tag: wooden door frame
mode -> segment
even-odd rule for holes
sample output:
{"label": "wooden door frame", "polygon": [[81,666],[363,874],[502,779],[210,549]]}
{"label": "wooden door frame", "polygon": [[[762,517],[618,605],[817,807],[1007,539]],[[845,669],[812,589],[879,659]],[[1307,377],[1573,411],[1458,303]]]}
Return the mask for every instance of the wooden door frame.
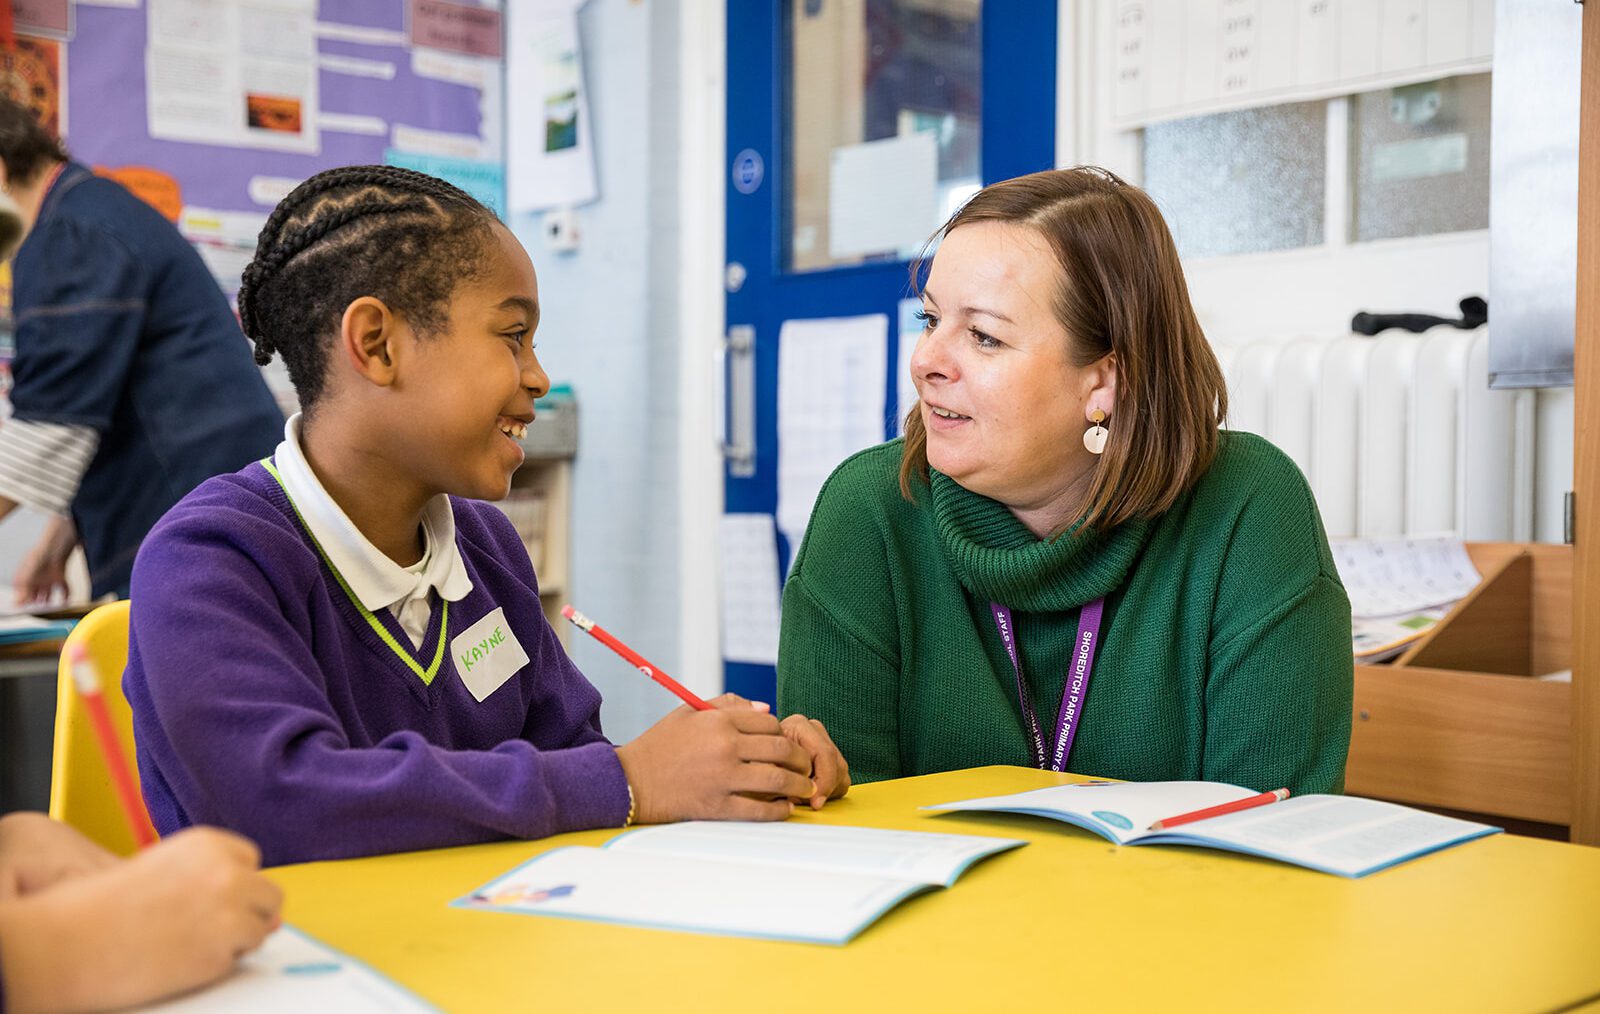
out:
{"label": "wooden door frame", "polygon": [[1571,840],[1600,846],[1600,621],[1600,569],[1600,4],[1587,3],[1583,15],[1580,113],[1577,277],[1574,364],[1575,393],[1574,530],[1572,750],[1573,760]]}

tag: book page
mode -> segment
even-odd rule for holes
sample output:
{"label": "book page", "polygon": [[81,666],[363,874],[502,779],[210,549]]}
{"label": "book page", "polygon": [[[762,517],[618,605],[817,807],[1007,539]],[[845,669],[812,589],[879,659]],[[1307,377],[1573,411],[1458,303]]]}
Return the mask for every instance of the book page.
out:
{"label": "book page", "polygon": [[171,1000],[136,1009],[142,1012],[162,1012],[166,1014],[198,1014],[202,1012],[224,1012],[240,1014],[292,1011],[309,1014],[316,1012],[430,1012],[435,1009],[361,963],[285,925],[269,935],[261,947],[241,960],[233,974],[216,984]]}
{"label": "book page", "polygon": [[1432,814],[1396,804],[1352,797],[1310,795],[1210,819],[1150,837],[1150,843],[1161,841],[1218,845],[1295,863],[1326,872],[1357,877],[1422,854],[1500,830],[1491,826]]}
{"label": "book page", "polygon": [[905,879],[703,859],[620,848],[566,847],[547,852],[453,904],[459,907],[565,917],[698,932],[842,944],[904,898],[927,889],[927,885]]}
{"label": "book page", "polygon": [[715,863],[732,862],[779,865],[791,868],[843,872],[950,886],[968,866],[980,859],[1027,843],[1019,839],[986,837],[796,823],[687,822],[641,829],[620,835],[605,846],[606,850],[697,858]]}
{"label": "book page", "polygon": [[1052,787],[1004,796],[980,798],[922,808],[945,811],[986,811],[1030,814],[1064,821],[1096,832],[1122,845],[1143,837],[1152,822],[1257,794],[1252,790],[1223,783],[1192,781],[1125,783],[1093,781]]}
{"label": "book page", "polygon": [[1481,579],[1461,539],[1441,537],[1409,537],[1384,539],[1330,539],[1330,548],[1356,618],[1391,616],[1452,603],[1466,596]]}
{"label": "book page", "polygon": [[30,615],[21,614],[0,617],[0,644],[20,643],[64,638],[74,625],[74,621],[61,621],[44,619]]}

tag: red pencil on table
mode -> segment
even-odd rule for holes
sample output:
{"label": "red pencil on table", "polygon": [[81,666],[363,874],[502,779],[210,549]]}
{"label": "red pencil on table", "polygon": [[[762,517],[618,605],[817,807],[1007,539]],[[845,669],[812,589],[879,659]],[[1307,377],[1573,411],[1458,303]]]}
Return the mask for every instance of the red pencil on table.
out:
{"label": "red pencil on table", "polygon": [[75,642],[70,649],[70,664],[74,685],[87,711],[116,793],[137,844],[142,848],[155,843],[156,838],[101,692],[98,673],[83,644]]}
{"label": "red pencil on table", "polygon": [[562,615],[575,625],[597,639],[647,676],[677,696],[686,703],[697,710],[713,710],[713,706],[700,698],[572,606],[568,604],[562,608]]}
{"label": "red pencil on table", "polygon": [[1287,799],[1291,793],[1286,787],[1231,802],[1217,805],[1159,820],[1149,826],[1149,830],[1160,830],[1183,824],[1232,813]]}

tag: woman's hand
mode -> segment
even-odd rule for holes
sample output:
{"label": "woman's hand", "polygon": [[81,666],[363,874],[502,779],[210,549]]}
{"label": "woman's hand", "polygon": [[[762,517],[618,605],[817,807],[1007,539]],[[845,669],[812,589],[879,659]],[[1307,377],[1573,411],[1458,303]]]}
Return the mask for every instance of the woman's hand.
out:
{"label": "woman's hand", "polygon": [[280,922],[281,890],[258,872],[259,854],[253,844],[236,835],[206,827],[182,831],[128,860],[14,901],[0,903],[0,958],[10,1011],[73,1011],[121,1007],[146,1002],[209,983],[230,971],[238,958],[257,947]]}
{"label": "woman's hand", "polygon": [[765,708],[733,695],[724,695],[711,702],[715,710],[699,711],[685,706],[673,711],[631,742],[616,750],[634,797],[636,824],[657,823],[688,819],[781,820],[793,813],[793,799],[810,799],[819,791],[809,776],[811,760],[804,750],[785,736],[777,719]]}
{"label": "woman's hand", "polygon": [[848,764],[821,722],[795,713],[783,719],[781,725],[784,735],[807,753],[811,760],[811,773],[817,792],[807,800],[814,810],[820,810],[828,800],[840,798],[846,794],[850,785]]}
{"label": "woman's hand", "polygon": [[68,879],[112,867],[117,863],[116,857],[69,826],[39,813],[15,812],[0,818],[0,901],[32,894]]}

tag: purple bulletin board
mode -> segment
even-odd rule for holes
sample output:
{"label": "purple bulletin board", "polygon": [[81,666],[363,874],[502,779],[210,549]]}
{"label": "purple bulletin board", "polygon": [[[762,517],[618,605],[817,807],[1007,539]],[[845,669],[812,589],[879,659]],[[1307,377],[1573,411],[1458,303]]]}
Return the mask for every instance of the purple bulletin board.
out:
{"label": "purple bulletin board", "polygon": [[[314,33],[315,65],[302,58],[299,67],[307,80],[315,74],[314,102],[291,103],[294,113],[315,130],[302,138],[309,151],[273,150],[191,126],[192,140],[153,136],[152,105],[182,97],[182,90],[152,82],[151,74],[170,75],[173,52],[205,52],[199,37],[184,39],[184,17],[191,12],[198,21],[217,8],[200,0],[137,0],[137,7],[74,3],[74,31],[65,46],[65,139],[76,160],[107,170],[148,167],[175,180],[184,214],[178,227],[201,248],[219,281],[231,293],[260,223],[289,186],[323,169],[348,164],[397,163],[448,177],[500,211],[503,207],[503,64],[498,3],[434,0],[263,0],[278,4],[276,29],[288,24],[283,37],[310,53],[305,31]],[[477,34],[448,31],[468,14]],[[234,35],[249,41],[261,26],[245,23]],[[483,45],[485,23],[495,31],[493,50]],[[212,69],[228,72],[227,60],[218,58]],[[436,44],[416,47],[413,38]]]}

